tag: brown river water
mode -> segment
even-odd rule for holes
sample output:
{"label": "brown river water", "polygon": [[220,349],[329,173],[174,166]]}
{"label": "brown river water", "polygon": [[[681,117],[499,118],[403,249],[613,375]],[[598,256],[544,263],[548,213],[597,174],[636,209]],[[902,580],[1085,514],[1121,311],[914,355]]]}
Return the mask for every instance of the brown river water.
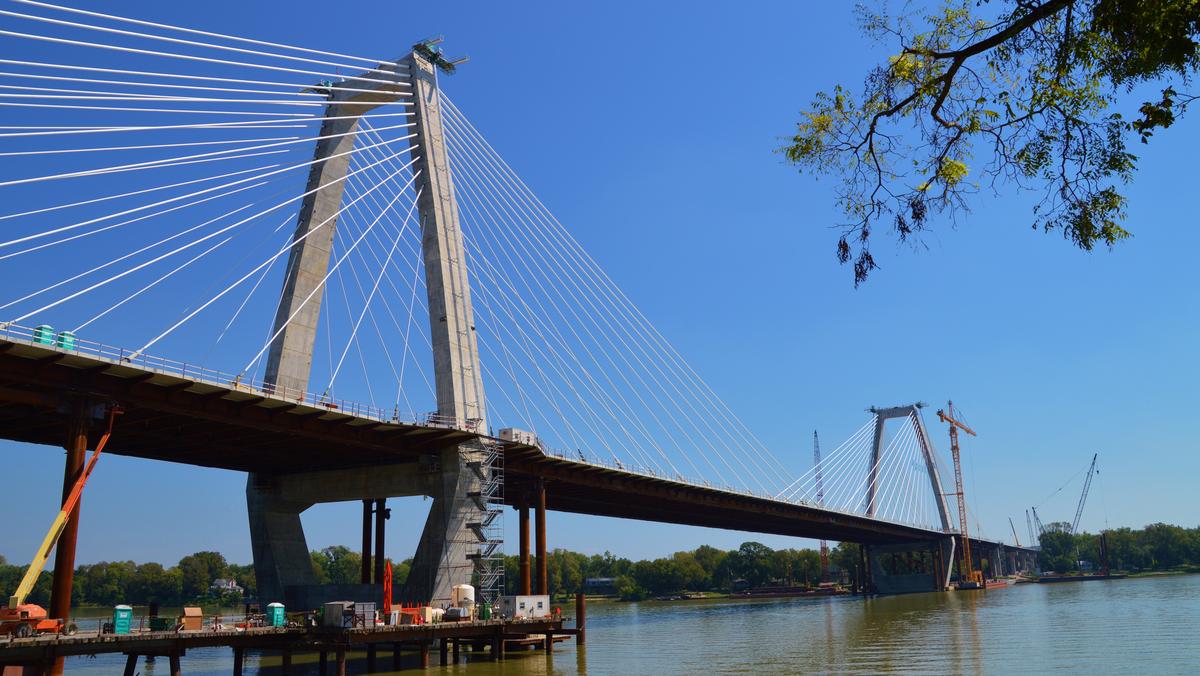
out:
{"label": "brown river water", "polygon": [[[430,672],[473,675],[500,674],[693,674],[716,673],[833,674],[996,674],[1025,673],[1200,674],[1200,574],[1043,585],[1029,584],[985,592],[934,593],[864,599],[853,597],[814,599],[736,600],[588,604],[588,645],[578,649],[573,641],[557,645],[552,656],[536,651],[512,654],[499,664],[485,659],[439,668],[435,649]],[[191,650],[181,662],[184,676],[230,674],[233,666],[230,649]],[[68,658],[67,673],[84,675],[121,674],[124,657]],[[278,655],[249,653],[246,662],[247,674],[280,674]],[[316,655],[295,655],[293,673],[317,674]],[[141,675],[169,674],[167,661],[161,657],[156,664],[138,664]],[[350,674],[365,673],[365,655],[353,653]],[[404,671],[375,673],[419,673],[410,655]],[[380,651],[379,666],[391,665],[391,654]]]}

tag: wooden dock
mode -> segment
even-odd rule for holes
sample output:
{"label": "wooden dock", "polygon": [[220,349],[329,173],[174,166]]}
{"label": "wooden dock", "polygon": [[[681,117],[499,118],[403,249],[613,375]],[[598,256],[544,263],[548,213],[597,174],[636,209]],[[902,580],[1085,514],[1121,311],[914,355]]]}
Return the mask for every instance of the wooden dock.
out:
{"label": "wooden dock", "polygon": [[284,675],[289,672],[292,653],[320,653],[321,674],[329,674],[328,663],[332,660],[336,675],[345,676],[347,651],[368,648],[368,671],[374,671],[378,646],[390,647],[393,657],[392,669],[399,668],[400,652],[406,648],[418,651],[421,666],[428,666],[430,653],[437,645],[442,665],[458,659],[461,645],[489,652],[492,659],[503,659],[505,644],[524,645],[540,642],[546,650],[551,650],[554,642],[579,630],[563,628],[563,619],[540,618],[516,620],[487,620],[410,625],[385,625],[355,629],[258,627],[241,630],[221,630],[139,632],[123,635],[106,634],[44,635],[21,639],[0,640],[0,663],[4,676],[46,674],[57,657],[120,653],[128,656],[125,673],[132,675],[139,656],[168,657],[172,676],[182,675],[182,658],[189,649],[227,647],[234,651],[234,675],[240,676],[245,650],[279,651],[282,656]]}

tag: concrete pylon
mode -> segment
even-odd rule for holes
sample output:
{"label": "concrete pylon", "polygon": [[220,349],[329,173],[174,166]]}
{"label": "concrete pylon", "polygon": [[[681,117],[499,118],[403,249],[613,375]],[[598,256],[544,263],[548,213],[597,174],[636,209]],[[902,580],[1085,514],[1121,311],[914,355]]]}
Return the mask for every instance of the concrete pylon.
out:
{"label": "concrete pylon", "polygon": [[[444,139],[435,67],[416,53],[396,63],[396,77],[377,72],[330,86],[330,101],[321,135],[335,137],[319,140],[307,188],[316,192],[304,198],[273,331],[279,334],[270,346],[265,381],[281,395],[297,398],[307,389],[320,310],[321,283],[326,273],[350,155],[354,142],[358,116],[383,103],[393,101],[411,88],[416,132],[410,148],[414,161],[429,309],[438,413],[441,421],[462,429],[486,430],[483,394],[463,241]],[[265,602],[287,598],[290,588],[313,586],[315,580],[299,514],[312,503],[425,494],[432,498],[432,505],[402,597],[413,601],[448,603],[453,585],[469,582],[479,539],[471,527],[483,514],[479,501],[481,449],[477,443],[454,446],[406,465],[290,475],[250,475],[247,484],[247,501],[260,599]],[[375,82],[380,79],[395,79],[394,84]],[[302,495],[295,494],[299,485],[307,487]]]}
{"label": "concrete pylon", "polygon": [[904,406],[885,408],[874,407],[870,409],[876,417],[871,456],[869,460],[866,502],[868,516],[874,516],[877,508],[877,483],[885,422],[890,419],[912,416],[923,458],[925,462],[943,533],[953,531],[936,460],[934,449],[919,413],[921,404]]}
{"label": "concrete pylon", "polygon": [[[462,429],[486,430],[483,391],[463,239],[445,142],[435,65],[415,52],[407,60],[413,91],[416,132],[413,151],[420,193],[417,206],[420,219],[438,410],[439,415]],[[479,493],[484,476],[478,469],[483,450],[475,443],[444,449],[437,457],[437,476],[431,508],[402,594],[406,600],[439,603],[450,601],[452,586],[469,582],[474,565],[470,555],[478,551],[479,538],[469,525],[481,521],[483,507],[469,496]]]}

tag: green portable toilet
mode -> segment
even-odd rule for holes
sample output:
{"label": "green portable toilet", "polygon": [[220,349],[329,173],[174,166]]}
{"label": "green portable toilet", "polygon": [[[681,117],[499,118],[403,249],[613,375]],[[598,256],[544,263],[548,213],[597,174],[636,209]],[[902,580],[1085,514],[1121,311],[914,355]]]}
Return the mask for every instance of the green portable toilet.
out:
{"label": "green portable toilet", "polygon": [[492,608],[489,602],[483,602],[480,606],[480,620],[488,620],[492,619]]}
{"label": "green portable toilet", "polygon": [[120,635],[129,634],[131,630],[133,611],[132,607],[127,605],[118,605],[114,607],[113,618],[113,633]]}
{"label": "green portable toilet", "polygon": [[276,602],[268,604],[267,618],[269,626],[276,627],[286,627],[286,616],[284,604]]}
{"label": "green portable toilet", "polygon": [[56,343],[59,348],[69,350],[75,350],[76,338],[74,332],[65,330],[58,333]]}
{"label": "green portable toilet", "polygon": [[46,345],[53,345],[55,341],[54,331],[52,326],[43,324],[34,328],[32,336],[35,343]]}

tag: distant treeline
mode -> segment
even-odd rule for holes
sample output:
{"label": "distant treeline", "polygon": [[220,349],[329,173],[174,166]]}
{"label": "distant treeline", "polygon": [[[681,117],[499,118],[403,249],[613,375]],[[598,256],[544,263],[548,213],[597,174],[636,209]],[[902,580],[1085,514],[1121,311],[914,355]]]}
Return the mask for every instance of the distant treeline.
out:
{"label": "distant treeline", "polygon": [[[561,549],[554,550],[546,556],[550,594],[569,594],[583,588],[585,580],[591,578],[613,578],[615,591],[622,599],[631,600],[686,591],[730,590],[738,580],[746,586],[755,587],[774,583],[792,585],[818,584],[821,577],[820,555],[813,549],[773,549],[757,542],[745,542],[738,549],[726,551],[705,545],[694,550],[677,552],[670,556],[651,560],[634,561],[607,553],[592,556]],[[835,575],[844,567],[851,571],[858,556],[857,545],[842,544],[831,551],[831,567]],[[519,557],[505,556],[506,589],[510,593],[517,593],[519,581]]]}
{"label": "distant treeline", "polygon": [[[174,566],[166,567],[158,563],[136,563],[132,561],[103,562],[76,567],[71,603],[76,606],[84,604],[106,606],[121,604],[143,605],[154,602],[164,606],[196,605],[213,606],[235,606],[243,602],[243,593],[213,589],[213,583],[219,579],[232,580],[244,590],[245,597],[257,597],[254,566],[228,563],[220,553],[204,551],[185,556]],[[356,583],[361,579],[361,556],[342,545],[311,552],[314,572],[318,582]],[[0,555],[0,595],[5,599],[14,592],[25,572],[26,566],[10,564]],[[48,568],[42,572],[27,601],[45,606],[49,603],[52,574]],[[407,578],[409,561],[392,565],[395,583],[398,587]]]}
{"label": "distant treeline", "polygon": [[[631,600],[686,591],[729,591],[736,583],[752,587],[774,584],[815,585],[821,576],[819,552],[811,549],[773,549],[757,542],[745,542],[737,549],[725,551],[706,545],[658,559],[635,561],[610,554],[587,555],[562,549],[552,550],[546,559],[551,594],[571,594],[583,588],[585,578],[612,578],[614,590],[620,597]],[[253,565],[231,564],[217,552],[196,552],[168,568],[158,563],[106,562],[77,566],[72,603],[107,606],[121,603],[143,605],[154,601],[165,606],[192,604],[212,606],[241,604],[241,594],[211,589],[217,579],[233,580],[250,597],[257,596]],[[1110,568],[1130,572],[1171,570],[1186,566],[1200,566],[1200,530],[1159,523],[1140,529],[1120,528],[1107,531]],[[1077,569],[1079,560],[1099,566],[1099,535],[1087,533],[1072,535],[1066,523],[1051,523],[1041,538],[1040,567],[1047,571],[1068,572]],[[360,581],[361,554],[342,545],[311,552],[314,573],[319,583],[355,583]],[[830,550],[832,579],[846,580],[856,569],[859,559],[858,546],[843,542]],[[26,569],[0,558],[0,598],[7,598],[15,589]],[[28,601],[44,605],[49,602],[52,573],[43,571]],[[507,593],[516,593],[520,586],[518,557],[504,557]],[[392,565],[393,583],[398,590],[409,575],[411,558]]]}
{"label": "distant treeline", "polygon": [[[1190,529],[1163,523],[1155,523],[1141,529],[1121,528],[1104,531],[1107,539],[1110,569],[1129,572],[1164,571],[1189,566],[1200,566],[1200,527]],[[1086,533],[1072,534],[1068,522],[1050,523],[1040,538],[1039,564],[1043,571],[1067,572],[1078,570],[1080,560],[1097,567],[1101,564],[1098,534]]]}

